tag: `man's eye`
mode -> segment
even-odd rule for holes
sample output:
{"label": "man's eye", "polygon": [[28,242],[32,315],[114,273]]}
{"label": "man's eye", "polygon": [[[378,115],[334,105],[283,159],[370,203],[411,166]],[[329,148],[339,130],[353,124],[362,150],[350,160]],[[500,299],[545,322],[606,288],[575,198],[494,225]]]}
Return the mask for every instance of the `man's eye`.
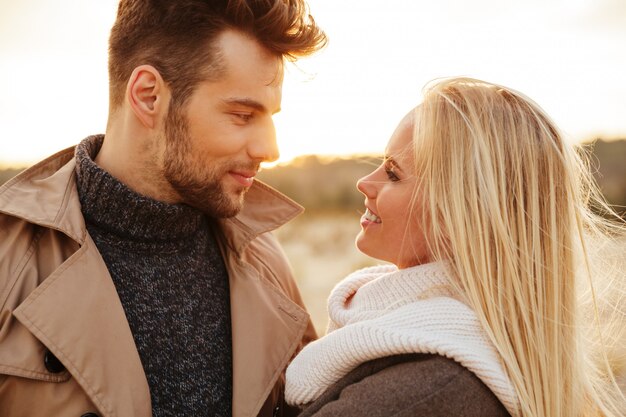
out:
{"label": "man's eye", "polygon": [[389,179],[390,180],[394,182],[397,181],[401,180],[400,179],[391,169],[385,169],[385,171]]}
{"label": "man's eye", "polygon": [[234,113],[232,114],[242,121],[246,122],[250,121],[252,119],[253,115],[252,113]]}

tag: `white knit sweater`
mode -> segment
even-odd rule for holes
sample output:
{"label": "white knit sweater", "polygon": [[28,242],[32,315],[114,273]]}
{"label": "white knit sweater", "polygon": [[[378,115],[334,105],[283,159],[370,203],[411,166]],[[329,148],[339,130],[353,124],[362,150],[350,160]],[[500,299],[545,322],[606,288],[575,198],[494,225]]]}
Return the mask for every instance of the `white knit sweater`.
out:
{"label": "white knit sweater", "polygon": [[437,354],[453,359],[471,371],[490,388],[512,416],[519,416],[519,402],[514,389],[502,365],[498,354],[486,335],[473,311],[465,304],[454,298],[446,263],[432,263],[401,270],[393,266],[379,266],[367,268],[354,272],[336,286],[329,297],[328,310],[330,321],[327,335],[305,347],[289,366],[286,373],[286,401],[294,405],[303,405],[314,401],[328,388],[360,364],[377,358],[406,353],[426,353]]}

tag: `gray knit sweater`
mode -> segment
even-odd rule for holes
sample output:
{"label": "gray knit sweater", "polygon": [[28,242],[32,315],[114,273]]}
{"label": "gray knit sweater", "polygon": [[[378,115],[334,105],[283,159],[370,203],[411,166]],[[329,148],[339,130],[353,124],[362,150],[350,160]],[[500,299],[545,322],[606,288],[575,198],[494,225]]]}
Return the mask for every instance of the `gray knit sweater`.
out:
{"label": "gray knit sweater", "polygon": [[208,219],[201,212],[185,205],[169,205],[137,194],[95,164],[93,160],[102,145],[102,135],[88,137],[76,148],[78,192],[87,228],[106,264],[123,305],[149,384],[154,417],[171,416],[230,416],[232,392],[232,356],[228,275]]}

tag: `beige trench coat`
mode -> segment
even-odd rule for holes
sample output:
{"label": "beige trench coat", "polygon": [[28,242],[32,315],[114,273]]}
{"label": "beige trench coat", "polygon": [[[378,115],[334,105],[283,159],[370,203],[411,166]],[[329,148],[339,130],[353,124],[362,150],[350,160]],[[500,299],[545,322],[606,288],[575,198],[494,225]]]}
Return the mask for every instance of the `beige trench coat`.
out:
{"label": "beige trench coat", "polygon": [[[120,301],[108,271],[84,224],[75,183],[75,162],[72,148],[56,154],[15,177],[0,188],[0,417],[79,416],[91,412],[103,417],[150,417],[151,411],[149,387]],[[237,217],[220,221],[220,243],[230,278],[233,354],[233,417],[270,416],[282,405],[283,372],[291,358],[316,335],[303,305],[284,255],[269,232],[299,214],[302,208],[269,187],[257,182],[247,194],[245,207]],[[63,365],[60,372],[51,372],[44,362],[51,352]]]}

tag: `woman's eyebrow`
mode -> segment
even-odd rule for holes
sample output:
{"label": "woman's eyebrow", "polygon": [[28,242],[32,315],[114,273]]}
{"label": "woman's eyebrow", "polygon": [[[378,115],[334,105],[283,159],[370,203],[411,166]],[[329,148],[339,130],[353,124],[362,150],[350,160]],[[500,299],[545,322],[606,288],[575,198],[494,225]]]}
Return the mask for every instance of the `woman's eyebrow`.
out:
{"label": "woman's eyebrow", "polygon": [[404,171],[400,165],[397,162],[391,155],[385,154],[384,157],[383,162],[386,166],[387,164],[391,165],[394,168],[399,170],[400,171],[404,172]]}

